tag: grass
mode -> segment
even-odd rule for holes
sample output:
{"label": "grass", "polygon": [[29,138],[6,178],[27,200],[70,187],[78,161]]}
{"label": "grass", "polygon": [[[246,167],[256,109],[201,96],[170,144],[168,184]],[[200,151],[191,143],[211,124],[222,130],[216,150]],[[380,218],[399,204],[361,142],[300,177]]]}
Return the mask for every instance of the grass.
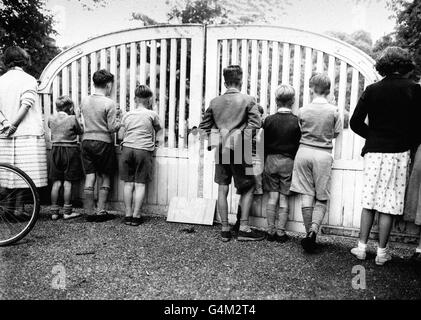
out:
{"label": "grass", "polygon": [[[234,240],[224,244],[219,238],[219,226],[208,227],[167,223],[163,217],[147,216],[144,224],[139,227],[126,226],[118,219],[104,223],[87,223],[82,220],[52,222],[44,214],[33,231],[23,240],[16,245],[0,249],[0,299],[7,299],[421,299],[421,266],[417,266],[406,260],[414,250],[407,247],[392,248],[394,259],[387,265],[380,267],[374,264],[374,247],[367,261],[358,261],[348,252],[355,243],[355,239],[329,236],[320,237],[321,252],[316,255],[305,255],[300,246],[301,234],[291,234],[292,240],[284,244],[272,243],[266,241],[245,243]],[[366,290],[352,289],[352,268],[357,265],[364,266],[366,274]],[[63,266],[65,271],[65,290],[52,289],[58,265]]]}

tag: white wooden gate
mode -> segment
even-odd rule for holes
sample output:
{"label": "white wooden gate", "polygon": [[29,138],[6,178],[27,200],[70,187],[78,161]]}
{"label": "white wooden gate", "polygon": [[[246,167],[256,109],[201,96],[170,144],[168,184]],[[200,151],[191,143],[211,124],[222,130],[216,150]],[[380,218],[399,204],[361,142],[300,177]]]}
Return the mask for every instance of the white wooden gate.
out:
{"label": "white wooden gate", "polygon": [[[53,59],[43,72],[39,89],[43,104],[45,120],[55,112],[53,102],[59,95],[69,94],[78,106],[82,98],[92,91],[92,73],[101,68],[109,69],[116,77],[113,97],[125,111],[134,108],[134,90],[137,83],[148,84],[156,94],[156,108],[165,127],[165,145],[157,150],[153,180],[148,186],[147,204],[167,206],[173,196],[217,198],[217,186],[213,183],[214,167],[214,155],[198,142],[196,137],[187,136],[190,129],[199,124],[202,113],[213,97],[223,93],[222,69],[229,64],[240,64],[244,71],[243,91],[257,98],[258,102],[269,113],[275,113],[274,90],[279,83],[288,83],[293,85],[297,92],[295,110],[309,101],[309,79],[314,71],[327,72],[332,80],[332,87],[344,124],[344,131],[335,142],[331,194],[331,199],[325,221],[327,231],[351,234],[359,227],[361,207],[362,160],[360,154],[363,141],[349,130],[349,118],[364,87],[378,79],[371,58],[351,45],[327,36],[294,29],[268,26],[234,25],[211,26],[193,25],[140,27],[93,38],[70,48]],[[303,232],[300,203],[299,199],[291,199],[289,229]],[[265,226],[266,196],[254,200],[254,224]],[[122,201],[122,183],[116,174],[112,201]],[[238,196],[230,192],[230,210],[234,215],[237,210]],[[400,231],[408,232],[405,223]]]}
{"label": "white wooden gate", "polygon": [[[259,104],[269,113],[275,113],[274,89],[281,83],[291,84],[296,89],[296,102],[294,110],[309,102],[309,80],[313,72],[327,72],[332,81],[332,87],[344,124],[344,131],[335,142],[331,194],[329,210],[324,221],[326,225],[335,228],[355,229],[359,227],[361,208],[360,204],[362,173],[362,160],[360,153],[363,141],[349,130],[349,117],[355,107],[358,98],[365,86],[377,80],[378,76],[373,67],[374,61],[363,52],[348,44],[328,36],[293,29],[267,26],[250,26],[211,26],[207,27],[206,52],[206,106],[214,96],[224,92],[222,69],[229,64],[238,64],[242,66],[244,74],[242,91],[256,97]],[[213,181],[214,169],[212,152],[205,152],[204,167],[204,197],[217,198],[217,186]],[[299,197],[291,200],[289,222],[289,229],[303,231],[301,211]],[[255,197],[253,215],[256,224],[265,226],[266,196],[262,197]],[[230,191],[230,213],[237,213],[238,196]]]}
{"label": "white wooden gate", "polygon": [[[53,59],[43,72],[39,89],[43,103],[45,120],[56,111],[53,102],[60,95],[66,94],[71,96],[78,108],[82,98],[92,92],[92,74],[102,67],[114,74],[116,79],[112,98],[116,100],[123,111],[134,109],[134,93],[136,84],[148,84],[156,95],[157,101],[156,108],[164,125],[165,143],[163,147],[157,149],[153,180],[148,186],[147,204],[166,205],[173,196],[197,197],[199,182],[199,145],[194,138],[188,141],[188,131],[200,122],[203,97],[204,29],[203,25],[191,25],[187,26],[162,26],[133,29],[117,32],[93,38],[68,49]],[[122,201],[123,197],[122,183],[116,174],[112,201]],[[49,133],[48,127],[45,132]]]}

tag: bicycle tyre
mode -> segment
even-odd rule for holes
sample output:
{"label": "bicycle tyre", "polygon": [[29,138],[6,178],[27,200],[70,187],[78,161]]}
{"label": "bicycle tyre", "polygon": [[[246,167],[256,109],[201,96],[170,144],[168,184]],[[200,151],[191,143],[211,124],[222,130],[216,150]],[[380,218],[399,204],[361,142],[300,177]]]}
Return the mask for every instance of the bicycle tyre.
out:
{"label": "bicycle tyre", "polygon": [[0,163],[0,171],[2,168],[10,171],[15,174],[19,176],[28,184],[30,192],[33,198],[34,203],[33,205],[33,209],[28,222],[24,229],[17,234],[7,239],[0,239],[0,247],[10,245],[17,242],[26,236],[33,228],[39,216],[40,206],[39,194],[38,193],[35,185],[31,178],[23,171],[17,167],[6,163]]}

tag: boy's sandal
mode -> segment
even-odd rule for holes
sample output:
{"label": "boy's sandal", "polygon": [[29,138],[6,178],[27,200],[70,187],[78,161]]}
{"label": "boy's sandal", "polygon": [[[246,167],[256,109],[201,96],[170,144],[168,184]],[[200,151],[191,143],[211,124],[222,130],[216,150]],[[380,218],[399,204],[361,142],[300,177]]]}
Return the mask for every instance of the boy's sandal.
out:
{"label": "boy's sandal", "polygon": [[132,217],[131,225],[134,226],[138,226],[143,223],[143,221],[142,217]]}

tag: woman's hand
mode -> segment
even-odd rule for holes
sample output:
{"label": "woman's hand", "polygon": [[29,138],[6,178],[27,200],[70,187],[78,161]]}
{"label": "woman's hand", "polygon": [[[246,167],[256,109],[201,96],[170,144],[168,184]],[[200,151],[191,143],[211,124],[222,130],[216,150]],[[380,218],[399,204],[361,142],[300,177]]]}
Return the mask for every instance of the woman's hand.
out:
{"label": "woman's hand", "polygon": [[1,125],[2,126],[0,130],[0,134],[2,134],[6,132],[8,132],[6,131],[10,128],[11,124],[8,120],[4,120]]}
{"label": "woman's hand", "polygon": [[5,133],[6,137],[10,137],[11,136],[16,132],[17,128],[17,127],[11,124],[10,125],[10,126]]}

